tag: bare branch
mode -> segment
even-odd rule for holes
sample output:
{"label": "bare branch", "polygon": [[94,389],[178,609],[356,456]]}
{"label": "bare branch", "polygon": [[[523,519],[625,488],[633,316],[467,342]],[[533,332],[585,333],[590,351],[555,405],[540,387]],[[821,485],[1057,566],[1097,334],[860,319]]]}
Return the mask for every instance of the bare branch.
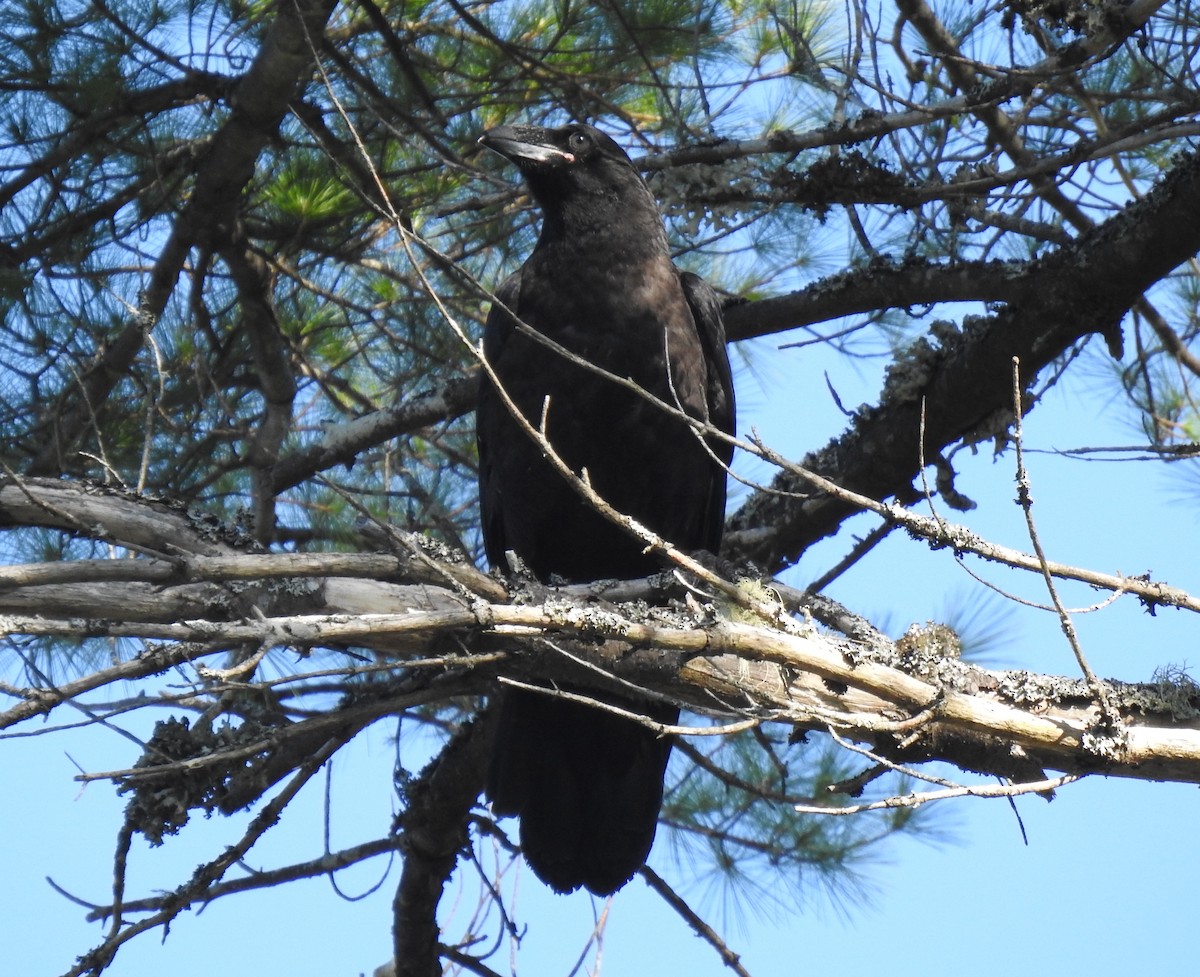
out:
{"label": "bare branch", "polygon": [[716,950],[724,965],[741,977],[752,977],[742,964],[739,955],[732,951],[719,934],[700,917],[683,898],[670,887],[660,876],[647,866],[643,866],[639,873],[651,888],[657,893],[683,918],[699,937],[705,940]]}

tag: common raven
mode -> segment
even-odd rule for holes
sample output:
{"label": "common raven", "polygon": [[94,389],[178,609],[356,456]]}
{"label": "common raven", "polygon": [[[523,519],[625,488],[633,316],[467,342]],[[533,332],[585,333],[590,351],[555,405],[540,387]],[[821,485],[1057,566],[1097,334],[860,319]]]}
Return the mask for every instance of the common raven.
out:
{"label": "common raven", "polygon": [[[572,124],[557,128],[502,126],[486,132],[478,141],[516,164],[543,215],[540,237],[523,267],[503,283],[487,319],[483,349],[499,383],[534,428],[543,428],[554,451],[610,504],[684,550],[719,549],[731,446],[717,439],[702,440],[687,422],[640,395],[522,332],[514,318],[604,372],[632,380],[652,397],[729,433],[735,416],[732,383],[718,296],[701,278],[674,268],[660,214],[646,184],[618,144],[592,125]],[[654,841],[671,741],[642,725],[602,710],[535,693],[510,689],[502,693],[500,723],[486,788],[496,815],[519,815],[522,849],[535,874],[559,892],[586,889],[605,896],[624,885],[644,862]],[[579,582],[640,577],[662,569],[641,540],[595,511],[548,461],[540,447],[516,422],[492,383],[484,381],[478,403],[477,423],[483,539],[489,563],[501,567],[510,550],[540,579]],[[594,691],[596,697],[666,724],[678,720],[677,708]]]}

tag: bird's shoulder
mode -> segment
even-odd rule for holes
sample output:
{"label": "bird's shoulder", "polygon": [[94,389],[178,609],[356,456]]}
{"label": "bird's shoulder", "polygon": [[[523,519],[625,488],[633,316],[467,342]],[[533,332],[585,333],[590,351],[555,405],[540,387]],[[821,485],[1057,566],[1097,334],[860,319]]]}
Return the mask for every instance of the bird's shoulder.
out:
{"label": "bird's shoulder", "polygon": [[692,315],[708,369],[707,392],[710,420],[714,425],[729,433],[733,433],[735,408],[732,372],[727,350],[725,330],[720,296],[703,278],[691,272],[678,271],[679,282]]}

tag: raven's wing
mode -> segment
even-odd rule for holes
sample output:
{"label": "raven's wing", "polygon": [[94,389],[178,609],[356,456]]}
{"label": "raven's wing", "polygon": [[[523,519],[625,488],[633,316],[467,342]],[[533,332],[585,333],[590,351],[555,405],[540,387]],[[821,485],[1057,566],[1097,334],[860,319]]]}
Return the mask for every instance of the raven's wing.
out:
{"label": "raven's wing", "polygon": [[[481,520],[484,545],[489,567],[506,569],[505,553],[509,548],[505,527],[502,489],[496,474],[496,452],[502,449],[500,431],[506,423],[507,407],[488,376],[483,375],[481,382],[476,414]],[[509,310],[516,310],[520,295],[521,275],[520,270],[505,280],[497,291],[485,324],[483,349],[485,358],[493,365],[498,362],[505,346],[516,330],[516,322]]]}
{"label": "raven's wing", "polygon": [[[725,331],[720,298],[714,289],[700,277],[690,272],[679,272],[680,283],[697,328],[707,372],[706,387],[709,424],[731,435],[735,433],[735,402],[731,367],[727,351]],[[726,476],[724,468],[715,474],[707,512],[707,548],[715,553],[719,546],[724,520]],[[713,453],[726,467],[731,462],[734,447],[726,441],[711,438],[707,441]]]}

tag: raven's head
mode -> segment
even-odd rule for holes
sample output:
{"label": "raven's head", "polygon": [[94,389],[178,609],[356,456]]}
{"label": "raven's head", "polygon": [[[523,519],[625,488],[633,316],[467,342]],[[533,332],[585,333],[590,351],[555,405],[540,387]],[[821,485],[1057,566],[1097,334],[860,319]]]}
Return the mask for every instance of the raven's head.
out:
{"label": "raven's head", "polygon": [[633,171],[633,165],[624,151],[614,140],[600,130],[587,124],[577,123],[555,128],[528,126],[500,126],[487,131],[478,140],[479,144],[493,150],[516,164],[524,174],[535,176],[569,168],[597,169],[612,164],[622,170]]}
{"label": "raven's head", "polygon": [[573,223],[572,217],[578,217],[592,225],[619,216],[626,225],[639,223],[639,217],[656,228],[655,237],[661,235],[661,222],[656,205],[643,179],[623,149],[610,137],[595,127],[579,122],[560,127],[500,126],[485,132],[478,140],[479,144],[498,153],[515,164],[547,218],[547,227]]}

